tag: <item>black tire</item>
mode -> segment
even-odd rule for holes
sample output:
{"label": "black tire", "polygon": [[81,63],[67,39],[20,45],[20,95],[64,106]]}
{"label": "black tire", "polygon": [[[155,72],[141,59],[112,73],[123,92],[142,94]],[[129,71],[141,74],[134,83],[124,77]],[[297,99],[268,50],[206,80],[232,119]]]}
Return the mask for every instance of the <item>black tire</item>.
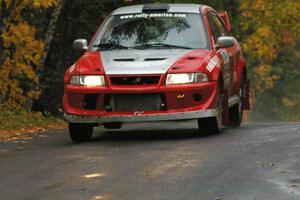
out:
{"label": "black tire", "polygon": [[222,120],[223,102],[224,101],[223,94],[223,79],[221,78],[219,78],[218,95],[217,102],[218,100],[217,106],[218,112],[216,117],[202,118],[198,119],[198,128],[201,134],[208,135],[212,135],[220,133],[220,132],[222,128]]}
{"label": "black tire", "polygon": [[239,103],[235,105],[229,109],[229,126],[235,128],[240,127],[242,122],[243,116],[243,101],[245,92],[244,89],[244,81],[242,81],[242,83],[240,87],[239,96],[240,100]]}
{"label": "black tire", "polygon": [[91,124],[85,124],[73,123],[69,123],[69,130],[70,136],[73,141],[77,143],[90,141],[93,135],[93,125]]}
{"label": "black tire", "polygon": [[103,123],[103,126],[107,129],[120,129],[122,127],[122,123],[118,122],[112,122],[108,123]]}

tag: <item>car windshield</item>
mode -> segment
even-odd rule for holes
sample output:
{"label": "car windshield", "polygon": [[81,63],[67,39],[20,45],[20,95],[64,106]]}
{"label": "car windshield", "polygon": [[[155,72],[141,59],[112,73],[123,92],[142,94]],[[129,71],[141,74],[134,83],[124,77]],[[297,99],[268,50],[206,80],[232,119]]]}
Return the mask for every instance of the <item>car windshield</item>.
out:
{"label": "car windshield", "polygon": [[185,13],[139,13],[141,14],[119,15],[111,15],[97,34],[95,39],[92,44],[92,49],[102,51],[106,50],[123,49],[143,49],[160,48],[164,49],[168,48],[197,49],[208,49],[209,46],[205,30],[201,16],[199,14]]}

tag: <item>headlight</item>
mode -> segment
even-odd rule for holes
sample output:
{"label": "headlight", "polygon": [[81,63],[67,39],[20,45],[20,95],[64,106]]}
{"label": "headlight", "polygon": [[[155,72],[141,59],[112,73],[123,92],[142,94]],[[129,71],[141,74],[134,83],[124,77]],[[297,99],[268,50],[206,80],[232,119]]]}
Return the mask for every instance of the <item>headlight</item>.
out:
{"label": "headlight", "polygon": [[166,81],[166,85],[177,84],[184,84],[193,83],[204,82],[208,81],[207,75],[203,73],[182,73],[178,74],[168,74],[167,77]]}
{"label": "headlight", "polygon": [[75,75],[71,77],[70,84],[76,85],[91,86],[103,86],[105,85],[105,81],[104,76],[100,75]]}

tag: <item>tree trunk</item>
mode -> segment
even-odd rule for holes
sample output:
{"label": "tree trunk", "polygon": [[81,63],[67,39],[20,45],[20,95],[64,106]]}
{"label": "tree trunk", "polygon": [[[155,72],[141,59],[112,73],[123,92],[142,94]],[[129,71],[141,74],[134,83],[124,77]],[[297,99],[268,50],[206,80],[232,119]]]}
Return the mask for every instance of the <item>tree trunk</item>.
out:
{"label": "tree trunk", "polygon": [[48,55],[49,49],[50,51],[51,43],[52,43],[55,32],[56,24],[60,15],[65,2],[65,0],[58,0],[53,12],[52,15],[49,25],[46,32],[45,39],[45,45],[44,49],[45,53],[44,57],[41,60],[40,65],[40,69],[38,69],[38,76],[40,71],[45,65],[45,63]]}

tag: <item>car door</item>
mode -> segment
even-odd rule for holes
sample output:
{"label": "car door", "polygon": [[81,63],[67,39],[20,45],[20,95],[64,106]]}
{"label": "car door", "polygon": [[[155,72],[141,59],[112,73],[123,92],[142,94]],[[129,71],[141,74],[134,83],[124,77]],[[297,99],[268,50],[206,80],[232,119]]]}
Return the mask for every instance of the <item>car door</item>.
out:
{"label": "car door", "polygon": [[[234,38],[234,46],[229,48],[226,48],[227,53],[229,54],[230,62],[230,74],[231,96],[235,94],[234,87],[237,83],[238,82],[237,77],[237,68],[238,62],[240,55],[240,48],[237,41]],[[217,14],[214,14],[213,16],[217,26],[223,36],[230,36],[233,38],[229,32],[228,32],[226,27],[224,23],[221,19]]]}
{"label": "car door", "polygon": [[[234,95],[233,84],[234,86],[234,74],[236,63],[236,43],[233,47],[225,48],[218,48],[216,49],[218,57],[222,60],[223,64],[224,83],[226,88],[228,89],[228,93],[229,97],[233,95]],[[211,27],[212,36],[213,38],[214,44],[217,44],[217,39],[222,36],[231,36],[229,32],[227,30],[225,26],[218,16],[214,11],[212,11],[208,13],[207,18],[209,23]]]}

